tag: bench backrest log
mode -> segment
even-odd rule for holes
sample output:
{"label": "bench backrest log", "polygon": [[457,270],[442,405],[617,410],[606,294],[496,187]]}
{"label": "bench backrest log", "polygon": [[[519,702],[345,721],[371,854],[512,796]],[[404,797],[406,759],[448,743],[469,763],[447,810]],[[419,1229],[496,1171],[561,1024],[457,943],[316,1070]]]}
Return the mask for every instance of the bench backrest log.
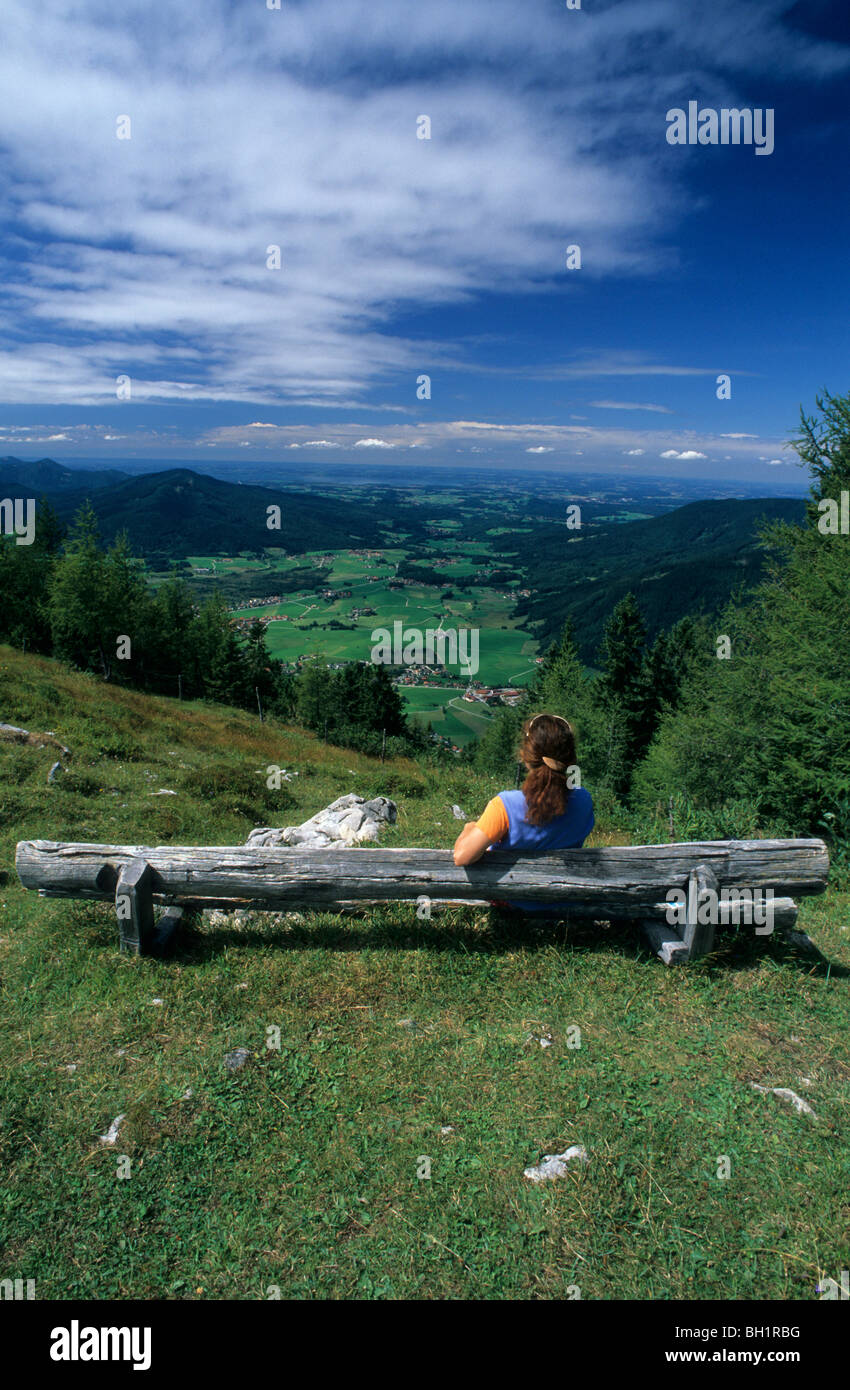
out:
{"label": "bench backrest log", "polygon": [[469,867],[455,867],[450,850],[362,847],[338,850],[235,846],[123,846],[26,840],[17,845],[16,866],[22,885],[49,897],[75,897],[117,901],[125,892],[144,930],[150,930],[150,903],[189,904],[196,907],[249,904],[261,908],[326,908],[343,903],[405,900],[420,897],[466,901],[528,899],[543,903],[568,901],[579,910],[635,919],[657,918],[669,892],[699,880],[699,892],[747,889],[796,897],[825,890],[830,862],[824,841],[817,839],[700,842],[582,849],[535,856],[494,850]]}

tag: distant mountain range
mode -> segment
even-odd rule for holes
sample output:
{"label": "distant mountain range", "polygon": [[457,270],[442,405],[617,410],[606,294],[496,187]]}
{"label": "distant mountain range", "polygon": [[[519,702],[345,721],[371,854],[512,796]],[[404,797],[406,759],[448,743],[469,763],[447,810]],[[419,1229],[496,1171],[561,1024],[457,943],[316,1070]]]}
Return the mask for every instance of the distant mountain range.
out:
{"label": "distant mountain range", "polygon": [[[580,531],[536,515],[531,539],[526,515],[522,531],[515,530],[517,511],[506,508],[493,479],[489,500],[463,510],[461,537],[491,540],[505,570],[518,569],[532,595],[518,601],[517,618],[545,647],[559,636],[566,618],[572,618],[582,659],[594,665],[605,621],[619,599],[632,590],[643,612],[650,639],[686,614],[716,614],[738,588],[759,582],[767,555],[758,536],[760,519],[802,522],[806,508],[803,498],[734,498],[692,501],[645,520],[617,521],[611,517],[611,504],[601,500],[585,503]],[[93,505],[105,541],[126,530],[135,552],[160,563],[193,555],[230,554],[278,546],[295,555],[307,551],[386,546],[389,534],[403,533],[410,558],[426,568],[442,542],[427,535],[426,524],[456,515],[456,504],[430,498],[424,507],[389,485],[369,489],[363,498],[229,482],[182,467],[132,476],[114,469],[71,469],[46,458],[34,463],[0,457],[0,496],[46,496],[66,524],[87,498]],[[270,530],[266,525],[271,504],[281,507],[281,530]],[[659,506],[650,484],[648,500],[632,499],[629,506]],[[553,500],[534,509],[552,515],[564,505]],[[506,527],[496,539],[489,534],[493,525]]]}
{"label": "distant mountain range", "polygon": [[116,469],[71,469],[48,458],[35,461],[24,461],[12,456],[0,457],[0,493],[5,496],[15,489],[27,488],[30,496],[40,497],[43,493],[49,497],[56,493],[85,490],[90,491],[115,485],[126,479],[129,475]]}
{"label": "distant mountain range", "polygon": [[[230,553],[272,546],[292,552],[362,546],[380,546],[391,520],[380,508],[313,494],[227,482],[187,469],[174,469],[132,477],[114,470],[71,470],[47,459],[32,464],[8,457],[0,460],[0,497],[24,490],[32,497],[46,496],[64,522],[69,522],[81,504],[89,498],[96,513],[103,538],[110,542],[119,531],[126,531],[134,551],[143,555],[164,555],[180,558],[193,554]],[[268,509],[272,504],[281,507],[280,530],[268,529]]]}

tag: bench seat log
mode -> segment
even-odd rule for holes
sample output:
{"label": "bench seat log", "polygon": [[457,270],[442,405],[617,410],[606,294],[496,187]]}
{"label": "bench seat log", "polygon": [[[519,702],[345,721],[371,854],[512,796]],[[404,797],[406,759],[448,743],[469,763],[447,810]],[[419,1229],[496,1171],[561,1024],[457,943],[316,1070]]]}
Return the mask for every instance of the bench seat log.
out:
{"label": "bench seat log", "polygon": [[[212,846],[118,846],[25,840],[17,846],[16,865],[23,886],[49,898],[114,899],[118,910],[121,948],[139,953],[167,954],[182,914],[214,909],[258,911],[327,910],[353,912],[397,900],[415,905],[425,895],[438,910],[451,906],[489,906],[490,900],[533,899],[542,905],[569,902],[563,916],[641,922],[653,949],[666,964],[697,959],[712,952],[715,925],[699,922],[698,909],[713,894],[721,923],[744,921],[742,905],[726,895],[742,890],[773,890],[773,927],[787,932],[796,924],[797,906],[790,895],[823,892],[830,867],[826,845],[819,839],[724,841],[570,850],[544,855],[524,855],[496,850],[468,867],[455,866],[449,850],[381,849],[308,850],[284,847]],[[667,895],[677,888],[686,893],[685,919],[678,930],[669,924]],[[154,924],[154,903],[169,910]]]}
{"label": "bench seat log", "polygon": [[658,902],[671,888],[684,886],[697,865],[711,871],[721,887],[771,888],[793,896],[823,892],[830,862],[823,840],[726,841],[568,850],[546,855],[522,855],[496,850],[469,867],[455,867],[449,850],[389,849],[302,850],[284,847],[150,847],[23,841],[17,846],[16,867],[24,887],[112,899],[122,867],[141,857],[151,869],[153,892],[176,899],[249,899],[259,902],[331,904],[342,900],[391,900],[428,895],[468,900],[492,897],[505,900],[532,898],[541,903],[572,899],[616,913]]}

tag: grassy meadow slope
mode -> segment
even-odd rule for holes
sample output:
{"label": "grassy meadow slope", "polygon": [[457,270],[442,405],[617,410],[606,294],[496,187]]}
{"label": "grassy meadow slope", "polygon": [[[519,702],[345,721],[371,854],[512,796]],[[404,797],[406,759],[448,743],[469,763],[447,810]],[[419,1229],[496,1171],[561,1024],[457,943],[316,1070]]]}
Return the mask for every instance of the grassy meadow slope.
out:
{"label": "grassy meadow slope", "polygon": [[[14,870],[15,841],[35,837],[138,843],[241,843],[255,824],[299,822],[346,790],[395,796],[400,816],[384,843],[450,846],[458,829],[450,804],[474,814],[500,785],[460,768],[441,773],[403,761],[381,764],[239,711],[141,696],[0,647],[0,719],[55,735],[73,751],[72,771],[48,788],[53,750],[0,743],[0,1074],[2,1078],[0,1276],[35,1278],[38,1298],[267,1298],[273,1285],[287,1298],[563,1298],[577,1285],[583,1299],[815,1298],[818,1280],[848,1267],[848,1149],[841,1130],[849,1091],[847,894],[806,902],[800,917],[832,965],[815,964],[778,940],[722,935],[716,956],[694,968],[666,971],[629,932],[601,926],[525,926],[471,907],[426,922],[402,903],[345,920],[326,913],[207,918],[186,933],[171,962],[119,956],[113,912],[106,906],[42,901],[20,889]],[[577,1142],[588,1149],[590,1164],[560,1182],[532,1185],[522,1169]],[[814,1106],[814,1119],[750,1088],[750,1082],[794,1088]],[[300,773],[281,793],[266,791],[263,770],[273,762]],[[601,820],[591,843],[623,841],[624,829]],[[241,1046],[252,1054],[242,1070],[227,1072],[224,1055]],[[126,1116],[114,1149],[98,1142],[118,1114]],[[281,1050],[265,1050],[268,1027],[281,1028]],[[731,1178],[717,1179],[718,1155],[731,1158]],[[115,1176],[121,1154],[131,1159],[129,1178]],[[570,1047],[569,1025],[581,1028],[581,1047]]]}

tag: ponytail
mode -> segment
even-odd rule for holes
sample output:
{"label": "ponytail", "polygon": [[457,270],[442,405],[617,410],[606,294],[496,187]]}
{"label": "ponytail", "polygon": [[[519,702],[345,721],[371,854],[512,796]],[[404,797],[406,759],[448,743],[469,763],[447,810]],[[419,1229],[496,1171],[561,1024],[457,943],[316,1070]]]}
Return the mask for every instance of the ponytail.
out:
{"label": "ponytail", "polygon": [[520,757],[530,770],[522,786],[527,808],[526,819],[531,824],[541,826],[563,814],[566,809],[571,789],[567,783],[566,774],[576,763],[575,737],[569,722],[561,716],[542,714],[536,716],[524,726]]}

